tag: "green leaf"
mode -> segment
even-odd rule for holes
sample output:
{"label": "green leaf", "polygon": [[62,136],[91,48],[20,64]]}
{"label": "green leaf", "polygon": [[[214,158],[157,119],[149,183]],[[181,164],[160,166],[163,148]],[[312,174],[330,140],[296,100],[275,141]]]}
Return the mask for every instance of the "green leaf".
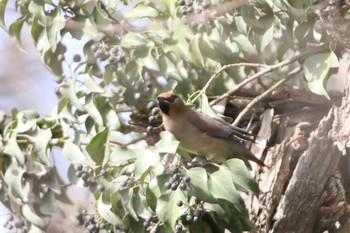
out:
{"label": "green leaf", "polygon": [[204,58],[201,52],[199,45],[199,34],[196,34],[192,39],[189,44],[189,49],[190,53],[189,54],[192,61],[195,65],[202,67],[204,67]]}
{"label": "green leaf", "polygon": [[16,159],[17,163],[21,166],[23,166],[25,161],[25,157],[22,151],[18,145],[17,142],[17,134],[14,132],[13,132],[10,137],[8,141],[5,145],[3,149],[3,154],[6,154]]}
{"label": "green leaf", "polygon": [[72,25],[76,25],[69,31],[72,36],[73,37],[79,40],[83,37],[81,36],[86,36],[92,39],[96,39],[98,34],[97,28],[93,19],[93,15],[92,15],[89,17],[81,14],[77,14],[74,18],[70,19],[72,24]]}
{"label": "green leaf", "polygon": [[175,224],[178,219],[181,215],[184,215],[186,211],[186,207],[178,207],[176,202],[180,200],[187,204],[187,200],[182,190],[180,189],[176,189],[178,190],[172,192],[168,192],[162,195],[158,200],[157,204],[156,213],[159,219],[165,224],[168,229],[168,232],[174,232]]}
{"label": "green leaf", "polygon": [[49,190],[45,193],[44,193],[40,203],[39,209],[42,214],[53,215],[58,215],[61,217],[65,217],[65,214],[60,207],[56,204],[57,202],[57,201],[54,194],[51,190]]}
{"label": "green leaf", "polygon": [[158,11],[155,9],[149,6],[143,5],[145,3],[141,2],[140,3],[136,5],[133,9],[129,10],[125,15],[125,19],[133,21],[134,20],[143,18],[147,17],[150,18],[154,18],[158,16]]}
{"label": "green leaf", "polygon": [[17,163],[13,162],[12,162],[10,166],[6,169],[5,176],[5,180],[8,186],[8,193],[9,195],[14,197],[15,198],[10,198],[15,200],[18,198],[22,200],[22,201],[28,198],[24,196],[24,193],[22,185],[22,180],[24,172],[24,170]]}
{"label": "green leaf", "polygon": [[70,161],[75,164],[82,163],[85,159],[85,157],[83,153],[80,149],[81,148],[69,140],[67,140],[64,145],[63,148],[63,155]]}
{"label": "green leaf", "polygon": [[115,111],[112,107],[110,102],[107,101],[109,100],[103,97],[98,97],[96,100],[96,105],[101,115],[103,120],[104,126],[108,127],[111,130],[116,130],[120,128],[120,121],[118,116]]}
{"label": "green leaf", "polygon": [[233,179],[230,170],[220,168],[219,170],[209,175],[208,184],[208,190],[215,199],[220,200],[225,200],[230,202],[234,204],[239,204],[242,200],[237,191],[233,183]]}
{"label": "green leaf", "polygon": [[91,159],[96,163],[100,165],[102,162],[106,161],[106,158],[109,157],[109,142],[108,140],[109,132],[107,128],[105,128],[105,129],[93,137],[92,139],[86,147],[86,151],[87,151]]}
{"label": "green leaf", "polygon": [[15,44],[17,48],[24,52],[25,51],[21,43],[21,32],[23,24],[26,20],[26,16],[23,16],[19,18],[14,22],[10,25],[9,29],[9,33],[10,37]]}
{"label": "green leaf", "polygon": [[34,135],[29,137],[31,142],[34,146],[33,153],[39,158],[41,163],[47,166],[49,165],[49,151],[50,153],[49,147],[49,143],[52,136],[52,134],[51,129],[41,129],[39,127]]}
{"label": "green leaf", "polygon": [[7,28],[6,27],[4,18],[5,14],[6,6],[8,1],[6,0],[0,0],[0,26],[3,30],[7,32]]}
{"label": "green leaf", "polygon": [[205,94],[202,94],[201,103],[201,109],[202,113],[203,113],[217,119],[218,119],[222,120],[221,119],[213,110],[210,105],[207,97]]}
{"label": "green leaf", "polygon": [[69,101],[69,102],[80,110],[83,111],[84,109],[83,105],[80,103],[78,98],[77,95],[75,87],[76,82],[76,78],[74,76],[70,81],[65,83],[62,85],[60,90],[63,96],[65,96]]}
{"label": "green leaf", "polygon": [[57,36],[60,31],[65,27],[65,21],[64,17],[61,13],[62,10],[60,8],[56,8],[54,12],[50,17],[46,17],[46,30],[47,36],[50,46],[51,50],[54,51],[56,50],[57,42]]}
{"label": "green leaf", "polygon": [[[130,148],[120,147],[113,149],[112,153],[111,154],[111,158],[110,160],[114,166],[120,166],[127,162],[128,160],[132,160],[137,158],[139,155],[143,153],[144,149],[138,149],[136,145],[136,148]],[[143,141],[142,143],[144,143]]]}
{"label": "green leaf", "polygon": [[205,169],[200,167],[197,167],[190,169],[187,171],[187,175],[191,178],[191,180],[188,185],[189,189],[189,194],[197,197],[201,200],[208,202],[214,202],[216,201],[209,191],[208,182],[208,177],[207,173]]}
{"label": "green leaf", "polygon": [[147,185],[146,193],[146,197],[147,203],[154,212],[156,210],[157,202],[160,196],[164,194],[167,190],[166,186],[165,188],[165,183],[169,181],[170,175],[168,174],[163,174],[156,177],[150,181],[148,187]]}
{"label": "green leaf", "polygon": [[271,27],[268,28],[261,37],[260,44],[260,51],[263,52],[266,46],[273,40],[274,32],[274,26],[272,23]]}
{"label": "green leaf", "polygon": [[305,59],[303,66],[304,70],[304,74],[307,81],[309,87],[312,92],[319,95],[323,95],[327,98],[330,99],[330,98],[325,88],[326,87],[327,77],[330,68],[337,67],[339,66],[338,58],[332,51],[327,53],[315,54]]}
{"label": "green leaf", "polygon": [[92,94],[90,94],[86,96],[86,103],[84,106],[85,109],[88,113],[94,120],[97,124],[102,126],[104,122],[103,123],[103,119],[101,115],[101,114],[98,109],[95,102],[96,95]]}
{"label": "green leaf", "polygon": [[146,44],[146,37],[139,33],[130,32],[126,34],[121,42],[121,45],[122,47],[131,48],[139,46],[142,46]]}
{"label": "green leaf", "polygon": [[161,70],[160,69],[160,68],[157,61],[153,56],[151,47],[150,49],[144,50],[142,50],[141,54],[140,52],[134,55],[137,56],[136,62],[142,67],[143,66],[150,70],[157,71]]}
{"label": "green leaf", "polygon": [[89,75],[88,74],[87,79],[84,83],[84,86],[90,91],[94,93],[100,93],[100,94],[104,92],[104,90],[101,86],[97,84],[95,80]]}
{"label": "green leaf", "polygon": [[222,168],[226,169],[231,172],[231,177],[232,175],[233,182],[237,187],[239,190],[247,192],[251,192],[257,196],[259,195],[259,189],[258,184],[251,175],[247,169],[247,168],[244,162],[240,159],[230,159],[226,161],[221,165]]}
{"label": "green leaf", "polygon": [[176,5],[176,1],[170,0],[162,0],[161,2],[164,4],[167,10],[169,15],[175,18],[176,16],[176,12],[177,14],[176,9],[177,11]]}
{"label": "green leaf", "polygon": [[147,148],[142,154],[139,154],[135,162],[135,170],[134,168],[135,179],[139,179],[144,176],[148,173],[151,167],[158,167],[160,164],[161,166],[160,157],[156,150],[151,148]]}
{"label": "green leaf", "polygon": [[105,195],[100,195],[100,196],[97,202],[97,209],[101,217],[103,218],[109,223],[116,226],[121,226],[123,225],[121,219],[115,214],[111,211],[112,205],[109,200],[109,195],[108,197]]}
{"label": "green leaf", "polygon": [[37,226],[42,229],[44,229],[47,225],[49,223],[45,223],[45,218],[42,218],[44,217],[38,215],[32,208],[33,207],[28,204],[24,204],[22,207],[22,213],[24,217]]}
{"label": "green leaf", "polygon": [[162,131],[160,134],[161,139],[155,146],[159,154],[160,153],[175,153],[178,147],[179,143],[179,142],[172,133],[171,133],[167,131]]}

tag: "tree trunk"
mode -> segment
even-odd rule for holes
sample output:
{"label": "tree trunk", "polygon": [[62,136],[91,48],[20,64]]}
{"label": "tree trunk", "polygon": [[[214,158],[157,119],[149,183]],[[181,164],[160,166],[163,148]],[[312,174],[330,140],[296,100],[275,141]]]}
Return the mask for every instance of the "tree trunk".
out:
{"label": "tree trunk", "polygon": [[270,167],[259,172],[257,176],[262,191],[258,201],[253,199],[251,206],[253,220],[258,228],[253,232],[265,232],[282,233],[291,232],[296,233],[327,232],[350,232],[349,208],[350,186],[350,169],[347,150],[350,146],[350,82],[347,82],[346,92],[339,106],[307,106],[294,112],[282,113],[272,116],[272,110],[267,110],[264,116],[262,126],[258,137],[268,140],[271,146],[266,155],[266,162]]}

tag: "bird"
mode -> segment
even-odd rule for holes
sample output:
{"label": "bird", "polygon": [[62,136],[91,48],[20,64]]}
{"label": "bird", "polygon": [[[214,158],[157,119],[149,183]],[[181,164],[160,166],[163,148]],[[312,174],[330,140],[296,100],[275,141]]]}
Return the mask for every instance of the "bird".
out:
{"label": "bird", "polygon": [[216,163],[222,163],[231,158],[238,157],[247,159],[256,163],[263,168],[267,166],[259,159],[248,149],[243,145],[244,141],[254,142],[255,138],[254,135],[238,127],[232,125],[224,121],[211,117],[188,107],[179,96],[171,92],[165,92],[160,94],[156,97],[162,118],[165,130],[171,132],[179,142],[179,146],[188,152],[197,155],[204,156]]}

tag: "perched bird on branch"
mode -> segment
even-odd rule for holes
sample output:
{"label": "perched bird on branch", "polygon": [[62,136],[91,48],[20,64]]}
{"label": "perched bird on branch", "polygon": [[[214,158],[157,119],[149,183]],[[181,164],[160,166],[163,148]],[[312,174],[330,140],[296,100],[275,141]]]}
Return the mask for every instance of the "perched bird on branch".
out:
{"label": "perched bird on branch", "polygon": [[267,166],[263,162],[254,156],[243,144],[244,141],[254,142],[254,136],[242,129],[206,115],[191,109],[185,105],[183,101],[176,95],[170,92],[166,92],[159,95],[157,99],[160,111],[162,115],[163,122],[165,129],[173,134],[180,143],[180,147],[191,153],[198,155],[205,156],[215,162],[220,163],[234,157],[242,157],[252,161],[263,167]]}

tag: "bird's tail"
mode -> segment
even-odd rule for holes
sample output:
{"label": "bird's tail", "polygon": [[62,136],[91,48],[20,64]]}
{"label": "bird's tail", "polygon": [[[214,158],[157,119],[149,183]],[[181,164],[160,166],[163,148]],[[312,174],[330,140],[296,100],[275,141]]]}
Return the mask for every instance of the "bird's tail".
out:
{"label": "bird's tail", "polygon": [[251,153],[245,152],[244,151],[241,155],[248,160],[252,161],[256,163],[260,166],[263,167],[267,167],[266,163],[265,165],[264,162],[257,158]]}

